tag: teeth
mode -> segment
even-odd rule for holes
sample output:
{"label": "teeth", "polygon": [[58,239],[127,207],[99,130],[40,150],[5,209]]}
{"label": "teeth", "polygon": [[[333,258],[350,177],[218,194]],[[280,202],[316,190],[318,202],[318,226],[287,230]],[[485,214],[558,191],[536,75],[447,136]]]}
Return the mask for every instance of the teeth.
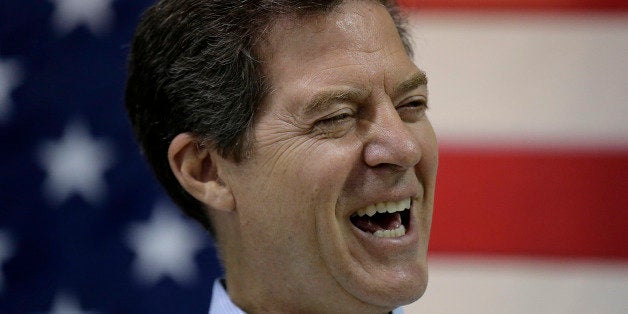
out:
{"label": "teeth", "polygon": [[406,231],[405,227],[402,225],[397,228],[392,230],[378,230],[373,234],[377,237],[384,238],[388,238],[399,237],[405,235]]}
{"label": "teeth", "polygon": [[406,209],[410,208],[411,202],[411,198],[407,198],[397,202],[382,202],[375,204],[370,205],[365,208],[359,210],[354,214],[360,217],[367,215],[371,217],[376,213],[393,213],[402,211]]}
{"label": "teeth", "polygon": [[379,212],[379,208],[374,205],[369,205],[366,209],[366,214],[370,217],[372,217],[375,213]]}
{"label": "teeth", "polygon": [[393,203],[391,202],[382,202],[375,205],[377,209],[377,213],[383,213],[387,212],[389,207],[388,204]]}
{"label": "teeth", "polygon": [[[402,211],[410,208],[411,204],[411,198],[407,198],[400,201],[394,202],[381,202],[376,204],[372,204],[362,209],[355,211],[357,212],[352,215],[361,217],[366,216],[364,215],[371,217],[377,213],[394,213]],[[376,237],[385,238],[389,238],[400,237],[406,234],[405,226],[402,225],[397,228],[392,230],[378,230],[373,233]]]}

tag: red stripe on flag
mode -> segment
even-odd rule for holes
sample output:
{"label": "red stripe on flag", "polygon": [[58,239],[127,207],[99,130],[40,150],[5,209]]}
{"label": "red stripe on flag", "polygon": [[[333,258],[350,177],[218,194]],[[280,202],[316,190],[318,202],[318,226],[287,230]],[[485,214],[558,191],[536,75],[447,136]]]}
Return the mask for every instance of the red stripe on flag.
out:
{"label": "red stripe on flag", "polygon": [[445,148],[441,150],[434,217],[430,248],[432,252],[526,255],[620,259],[628,259],[628,152],[522,152],[467,150],[462,151]]}
{"label": "red stripe on flag", "polygon": [[544,11],[551,10],[596,11],[628,11],[628,1],[624,0],[398,0],[399,4],[406,7],[426,9],[452,9],[475,10],[540,10]]}

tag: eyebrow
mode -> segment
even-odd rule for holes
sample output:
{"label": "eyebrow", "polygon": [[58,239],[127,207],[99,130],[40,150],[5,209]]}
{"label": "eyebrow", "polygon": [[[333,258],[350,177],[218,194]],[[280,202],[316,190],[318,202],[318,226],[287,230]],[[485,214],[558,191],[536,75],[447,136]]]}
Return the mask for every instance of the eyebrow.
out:
{"label": "eyebrow", "polygon": [[334,103],[343,102],[359,102],[368,97],[367,92],[363,90],[351,88],[343,88],[334,90],[324,91],[315,95],[307,104],[303,110],[304,115],[312,115],[323,111]]}
{"label": "eyebrow", "polygon": [[421,86],[426,86],[428,82],[427,76],[424,71],[419,70],[419,71],[415,73],[409,78],[404,81],[395,87],[392,95],[395,96],[403,94],[413,90]]}

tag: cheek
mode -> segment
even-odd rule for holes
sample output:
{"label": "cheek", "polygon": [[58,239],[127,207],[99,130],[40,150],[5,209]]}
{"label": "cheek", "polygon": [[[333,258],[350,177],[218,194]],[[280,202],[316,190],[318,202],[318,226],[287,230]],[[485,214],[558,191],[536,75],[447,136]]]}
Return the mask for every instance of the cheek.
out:
{"label": "cheek", "polygon": [[280,153],[278,158],[271,162],[265,160],[264,165],[271,167],[242,176],[237,180],[241,183],[236,199],[239,218],[247,251],[256,251],[259,256],[266,256],[268,264],[293,265],[288,261],[298,259],[300,262],[298,268],[312,268],[321,263],[320,230],[324,229],[324,234],[334,233],[330,230],[336,218],[335,213],[342,186],[350,169],[350,160],[347,156],[347,151],[327,144],[322,144],[317,146],[311,145],[309,149],[286,151]]}
{"label": "cheek", "polygon": [[435,182],[437,168],[438,166],[438,147],[435,133],[429,121],[426,121],[426,123],[419,125],[419,139],[421,147],[422,158],[418,165],[419,169],[418,170],[421,177],[422,177],[423,183],[429,186],[433,186]]}
{"label": "cheek", "polygon": [[[249,167],[253,171],[245,171],[238,178],[234,188],[237,206],[245,212],[244,222],[248,224],[255,224],[261,228],[275,228],[285,226],[288,231],[296,225],[313,228],[315,214],[320,211],[333,213],[345,181],[350,172],[353,161],[351,148],[327,141],[323,142],[294,144],[281,147],[266,147],[259,151],[255,158],[261,157],[263,153],[268,158],[260,159]],[[254,217],[263,216],[261,221],[254,221]]]}
{"label": "cheek", "polygon": [[419,214],[419,218],[424,241],[428,241],[430,232],[434,202],[434,198],[438,163],[438,148],[435,133],[429,122],[421,126],[421,138],[422,156],[421,160],[417,166],[417,174],[421,182],[424,189],[423,208]]}

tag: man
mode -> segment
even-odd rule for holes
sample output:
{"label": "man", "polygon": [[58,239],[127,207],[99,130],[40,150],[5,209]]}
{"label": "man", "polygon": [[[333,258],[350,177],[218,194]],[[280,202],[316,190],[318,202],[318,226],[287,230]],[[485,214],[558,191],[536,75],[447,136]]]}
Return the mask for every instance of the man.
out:
{"label": "man", "polygon": [[211,311],[312,313],[385,313],[420,298],[427,285],[426,255],[431,221],[438,152],[434,132],[426,116],[427,102],[426,75],[414,65],[395,4],[388,1],[347,0],[343,1],[255,1],[165,0],[148,10],[137,30],[131,54],[127,96],[127,108],[145,155],[168,192],[186,213],[200,221],[214,236],[225,271],[224,281],[216,281]]}

